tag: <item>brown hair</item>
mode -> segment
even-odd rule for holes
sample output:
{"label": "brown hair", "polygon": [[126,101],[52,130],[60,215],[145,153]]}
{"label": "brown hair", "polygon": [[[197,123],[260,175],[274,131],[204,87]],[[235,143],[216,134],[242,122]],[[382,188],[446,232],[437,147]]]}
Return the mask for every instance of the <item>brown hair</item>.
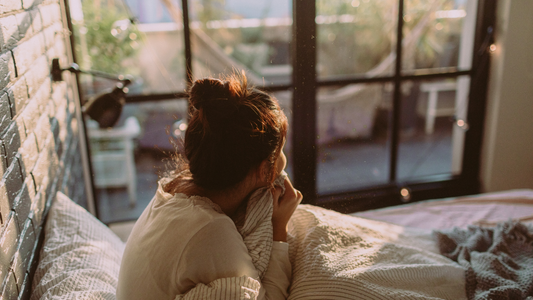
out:
{"label": "brown hair", "polygon": [[189,102],[191,106],[191,114],[188,128],[185,133],[184,152],[193,181],[199,187],[212,190],[220,190],[234,186],[243,180],[253,168],[258,167],[263,161],[267,160],[269,164],[269,171],[267,175],[271,183],[275,180],[276,161],[280,153],[287,130],[287,120],[276,99],[264,92],[252,87],[248,87],[246,78],[244,74],[233,74],[221,80],[212,78],[204,78],[195,81],[189,89]]}

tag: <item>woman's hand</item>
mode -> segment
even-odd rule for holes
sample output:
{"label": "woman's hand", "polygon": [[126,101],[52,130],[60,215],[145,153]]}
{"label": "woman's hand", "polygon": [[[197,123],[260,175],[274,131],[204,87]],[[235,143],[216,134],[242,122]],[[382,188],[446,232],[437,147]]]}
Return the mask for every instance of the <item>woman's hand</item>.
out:
{"label": "woman's hand", "polygon": [[273,196],[273,212],[272,216],[273,232],[274,233],[273,237],[274,241],[279,241],[286,242],[287,240],[288,223],[296,208],[303,198],[301,192],[293,188],[292,184],[287,177],[284,182],[285,188],[285,193],[281,195],[282,188],[277,186],[272,192]]}

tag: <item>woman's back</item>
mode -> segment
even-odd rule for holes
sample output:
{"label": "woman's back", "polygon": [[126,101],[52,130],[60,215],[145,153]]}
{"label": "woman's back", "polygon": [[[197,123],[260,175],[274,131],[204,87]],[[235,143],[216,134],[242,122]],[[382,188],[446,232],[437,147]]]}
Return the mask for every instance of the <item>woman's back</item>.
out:
{"label": "woman's back", "polygon": [[163,180],[160,184],[155,196],[136,223],[127,243],[121,266],[117,291],[117,299],[173,299],[176,295],[185,293],[199,283],[208,283],[219,278],[247,276],[254,278],[258,276],[245,246],[232,220],[207,198],[196,196],[188,196],[181,193],[174,195],[165,192],[162,187]]}
{"label": "woman's back", "polygon": [[[117,292],[117,299],[180,299],[184,296],[193,299],[206,299],[207,295],[223,294],[232,299],[238,295],[260,299],[286,299],[291,276],[291,267],[288,256],[287,231],[288,221],[303,197],[281,173],[287,163],[283,150],[288,122],[276,100],[266,93],[247,86],[244,76],[230,76],[226,81],[209,78],[196,80],[189,90],[189,102],[191,106],[191,115],[185,137],[182,154],[186,160],[181,160],[171,178],[160,181],[156,194],[137,222],[128,240],[122,261]],[[237,219],[242,208],[248,208],[248,203],[264,203],[262,207],[267,209],[260,219],[262,225],[252,229],[253,235],[240,233],[231,218]],[[256,198],[259,202],[249,200],[260,190],[264,191]],[[280,183],[274,186],[275,178],[280,178]],[[259,264],[257,257],[258,252],[261,259]]]}

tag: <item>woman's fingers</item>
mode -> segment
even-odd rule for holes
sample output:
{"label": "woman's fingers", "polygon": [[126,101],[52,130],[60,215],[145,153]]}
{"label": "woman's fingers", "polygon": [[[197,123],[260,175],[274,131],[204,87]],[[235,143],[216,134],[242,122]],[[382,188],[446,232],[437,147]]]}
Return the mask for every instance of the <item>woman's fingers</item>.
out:
{"label": "woman's fingers", "polygon": [[294,186],[293,188],[292,184],[288,178],[286,178],[284,183],[285,187],[285,192],[281,200],[285,199],[294,200],[299,204],[303,198],[303,196],[299,190],[294,189]]}
{"label": "woman's fingers", "polygon": [[271,189],[271,190],[274,200],[278,200],[282,192],[282,188],[278,186],[275,186],[275,187]]}
{"label": "woman's fingers", "polygon": [[303,199],[303,194],[298,190],[296,190],[297,194],[298,203],[302,203],[301,202]]}
{"label": "woman's fingers", "polygon": [[282,188],[278,186],[275,187],[271,189],[271,190],[273,197],[273,207],[275,211],[278,209],[280,198],[282,192]]}
{"label": "woman's fingers", "polygon": [[286,178],[284,183],[285,191],[283,195],[280,195],[277,190],[273,192],[274,199],[273,208],[272,221],[274,233],[274,240],[279,241],[286,241],[286,237],[288,228],[288,223],[292,215],[301,201],[303,197],[300,191],[296,190],[288,178]]}
{"label": "woman's fingers", "polygon": [[294,190],[294,189],[291,182],[288,178],[287,176],[284,181],[284,185],[286,190]]}

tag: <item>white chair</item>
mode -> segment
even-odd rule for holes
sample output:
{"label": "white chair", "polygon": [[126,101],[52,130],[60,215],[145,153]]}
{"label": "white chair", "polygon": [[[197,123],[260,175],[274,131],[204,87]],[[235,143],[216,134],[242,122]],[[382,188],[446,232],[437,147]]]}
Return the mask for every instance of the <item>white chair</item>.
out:
{"label": "white chair", "polygon": [[457,87],[455,81],[444,81],[440,82],[421,83],[420,88],[422,92],[429,92],[428,102],[426,114],[425,130],[426,134],[432,134],[434,130],[435,118],[438,116],[453,116],[455,113],[455,108],[438,108],[438,93],[444,91],[455,91]]}
{"label": "white chair", "polygon": [[95,176],[94,183],[97,188],[116,187],[127,186],[128,190],[130,204],[135,207],[136,201],[136,173],[134,157],[134,148],[133,139],[139,136],[140,132],[140,127],[139,123],[135,117],[128,117],[125,121],[124,126],[106,129],[100,129],[94,120],[87,120],[87,126],[91,147],[91,156],[93,169]]}

